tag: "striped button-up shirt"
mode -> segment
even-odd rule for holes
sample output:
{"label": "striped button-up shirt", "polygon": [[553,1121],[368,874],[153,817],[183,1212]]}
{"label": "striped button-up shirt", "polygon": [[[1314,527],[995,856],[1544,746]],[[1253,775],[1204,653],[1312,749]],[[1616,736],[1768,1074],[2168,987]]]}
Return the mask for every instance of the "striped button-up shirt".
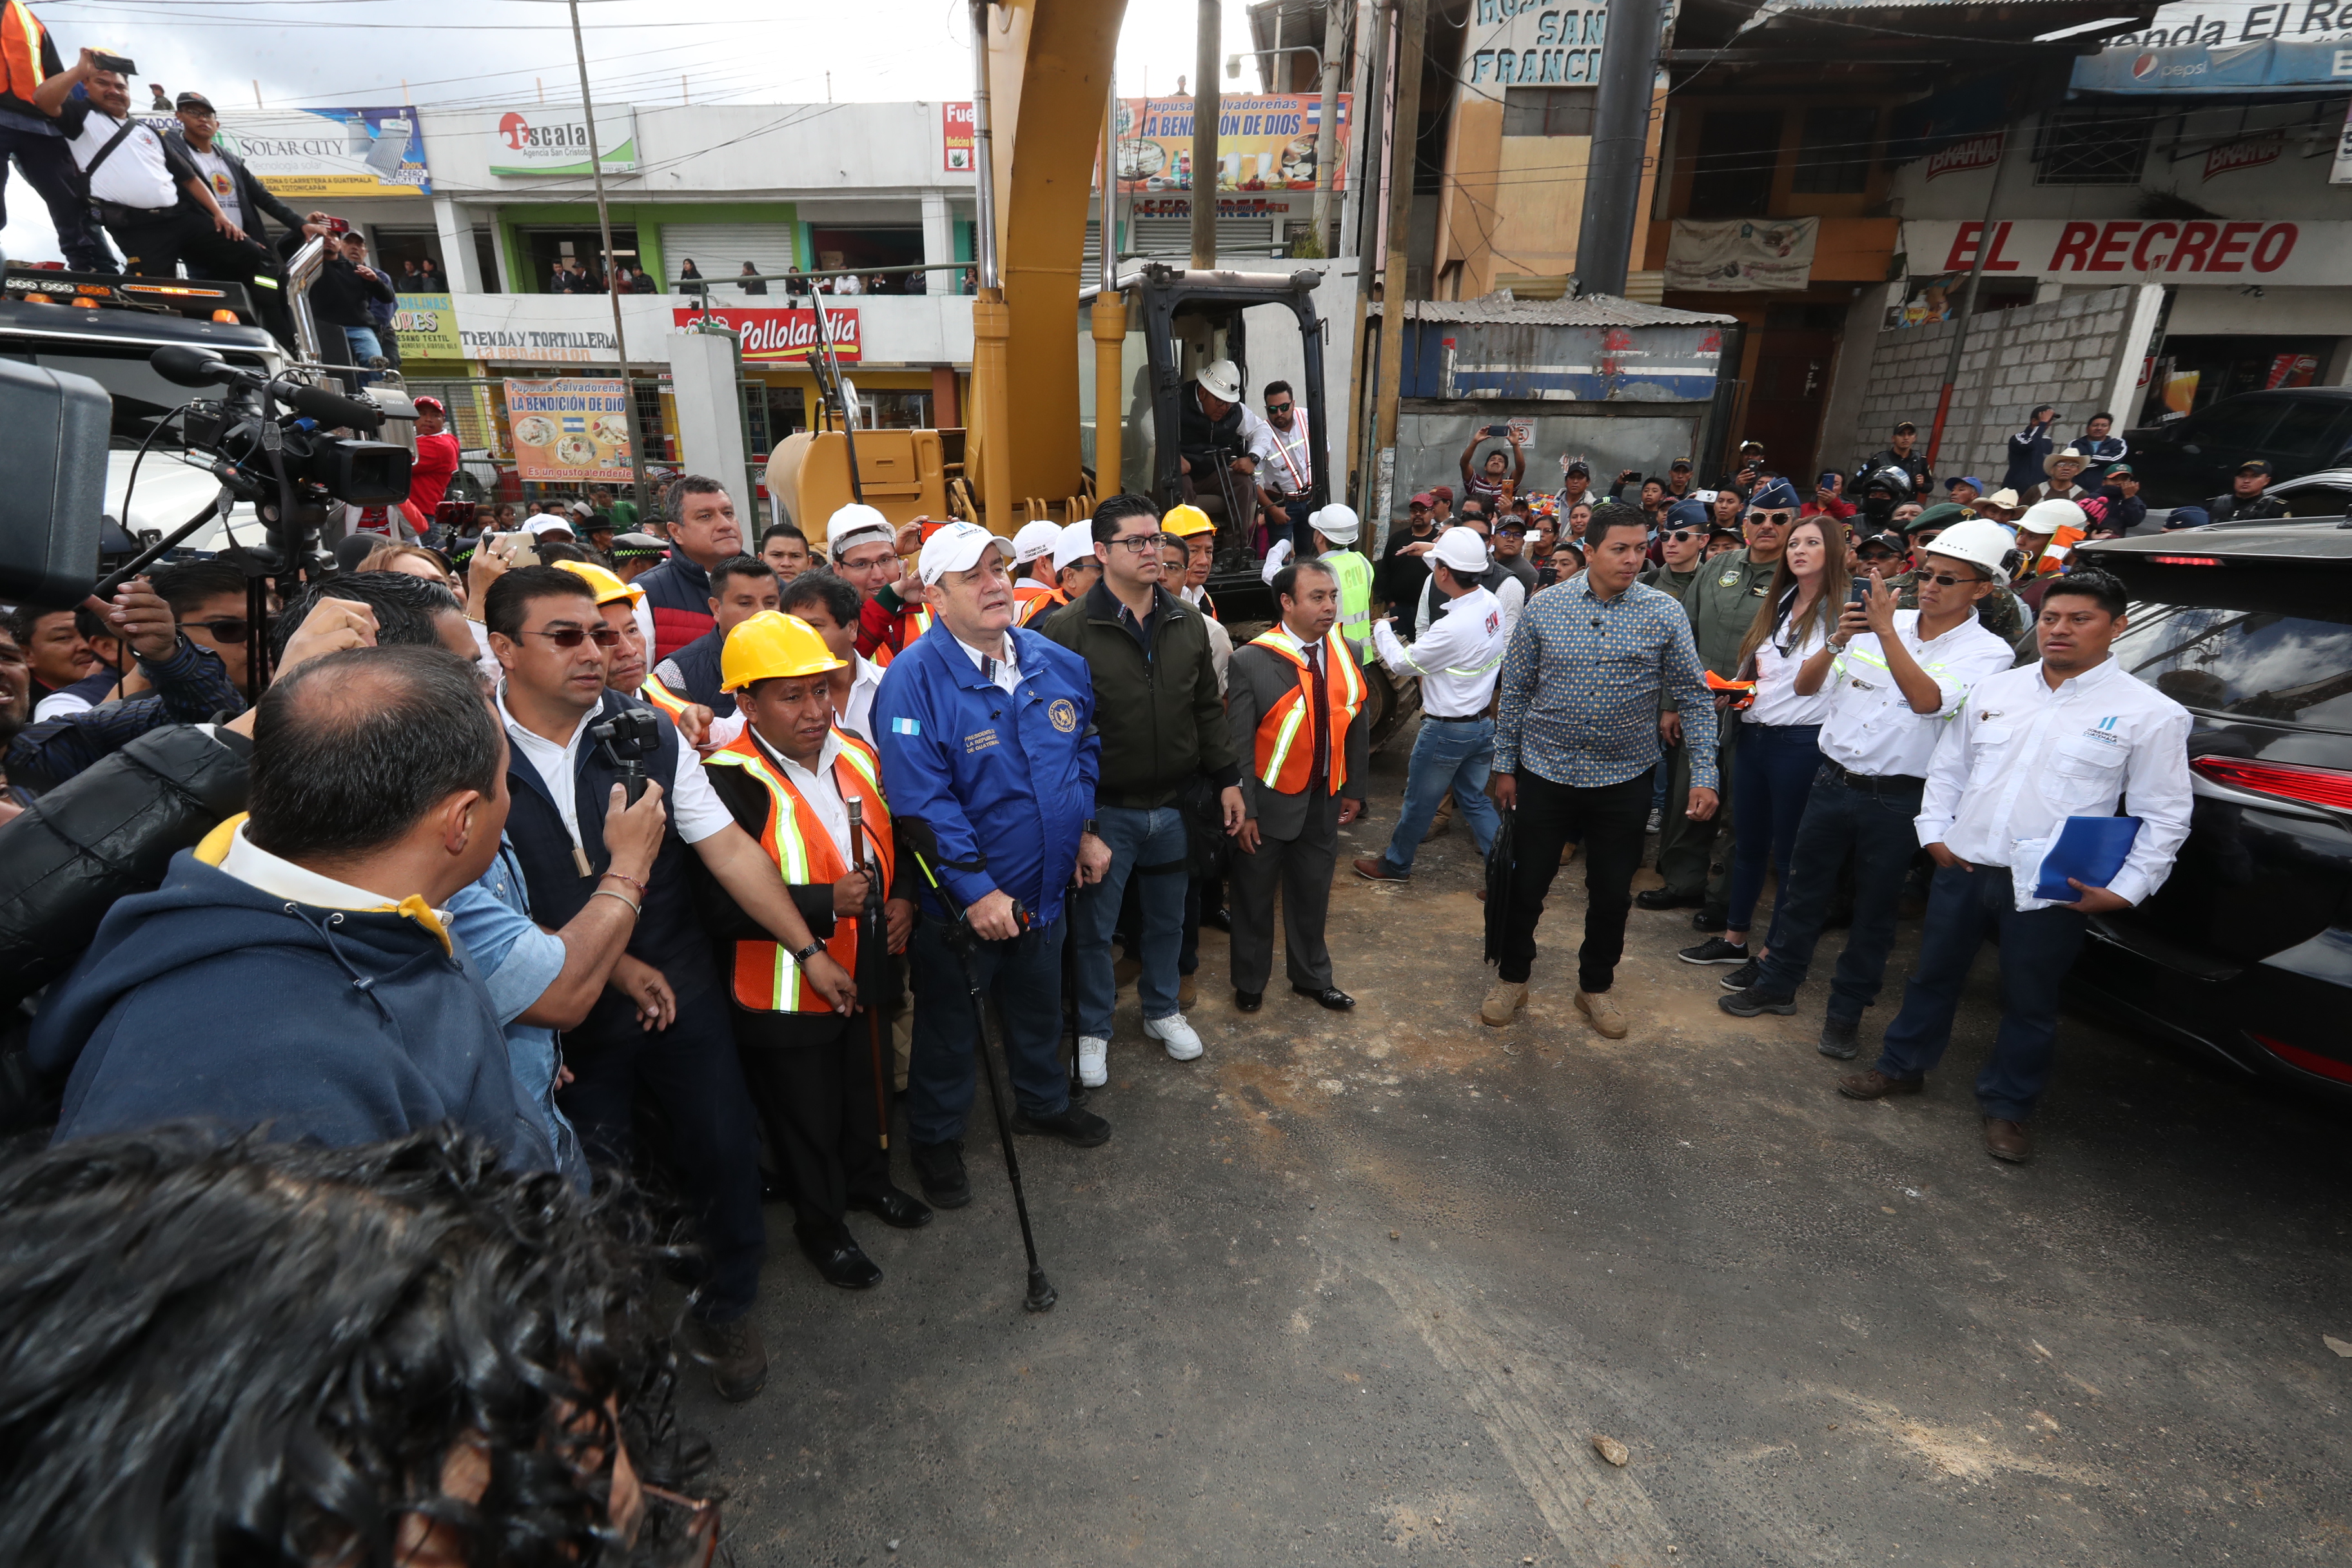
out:
{"label": "striped button-up shirt", "polygon": [[1683,605],[1670,595],[1635,583],[1613,600],[1603,601],[1591,593],[1588,574],[1581,573],[1532,597],[1514,629],[1500,673],[1494,773],[1530,772],[1555,784],[1596,788],[1626,781],[1653,767],[1661,753],[1658,724],[1662,689],[1680,707],[1694,787],[1716,788],[1716,712]]}

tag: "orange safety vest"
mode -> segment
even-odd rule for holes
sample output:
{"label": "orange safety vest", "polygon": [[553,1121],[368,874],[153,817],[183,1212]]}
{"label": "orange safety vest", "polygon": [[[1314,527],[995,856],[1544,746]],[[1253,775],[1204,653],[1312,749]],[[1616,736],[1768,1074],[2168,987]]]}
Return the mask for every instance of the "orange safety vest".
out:
{"label": "orange safety vest", "polygon": [[2071,547],[2087,536],[2086,531],[2063,526],[2055,531],[2041,553],[2024,574],[2031,578],[2062,572],[2065,567]]}
{"label": "orange safety vest", "polygon": [[1046,589],[1040,586],[1040,591],[1027,598],[1019,607],[1016,613],[1015,624],[1025,626],[1034,620],[1067,604],[1067,596],[1058,587]]}
{"label": "orange safety vest", "polygon": [[[738,766],[766,787],[772,801],[759,841],[786,884],[831,884],[849,870],[823,824],[787,777],[770,765],[748,727],[743,734],[706,760],[706,766]],[[732,994],[739,1005],[754,1011],[830,1013],[833,1005],[819,993],[803,984],[802,971],[781,944],[772,941],[736,942],[731,973]],[[877,863],[887,889],[894,872],[895,848],[877,752],[856,737],[835,730],[840,747],[833,775],[844,800],[859,799],[869,853]],[[857,921],[843,917],[824,942],[829,954],[849,973],[856,973]]]}
{"label": "orange safety vest", "polygon": [[[1270,706],[1257,725],[1253,772],[1261,784],[1285,795],[1299,794],[1308,786],[1314,763],[1310,679],[1305,657],[1296,649],[1287,634],[1276,627],[1254,639],[1249,646],[1262,647],[1297,667],[1299,684]],[[1345,738],[1349,726],[1366,701],[1368,690],[1356,658],[1334,628],[1325,638],[1324,658],[1328,710],[1330,793],[1338,794],[1346,781]]]}
{"label": "orange safety vest", "polygon": [[47,78],[43,57],[44,27],[21,0],[7,0],[0,5],[0,87],[5,96],[30,104],[38,87]]}
{"label": "orange safety vest", "polygon": [[649,669],[646,673],[636,695],[677,722],[687,709],[693,705],[689,700],[673,692]]}

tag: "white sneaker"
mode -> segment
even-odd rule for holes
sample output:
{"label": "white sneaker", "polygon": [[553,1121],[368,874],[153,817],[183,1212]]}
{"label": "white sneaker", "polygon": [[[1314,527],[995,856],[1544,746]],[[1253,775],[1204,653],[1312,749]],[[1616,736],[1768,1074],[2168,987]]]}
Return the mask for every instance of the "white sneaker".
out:
{"label": "white sneaker", "polygon": [[1080,1083],[1089,1089],[1106,1086],[1108,1080],[1107,1067],[1108,1038],[1081,1037],[1078,1043],[1078,1061]]}
{"label": "white sneaker", "polygon": [[1160,1019],[1145,1021],[1143,1027],[1147,1036],[1162,1041],[1169,1056],[1177,1061],[1190,1061],[1202,1056],[1204,1048],[1202,1041],[1180,1012]]}

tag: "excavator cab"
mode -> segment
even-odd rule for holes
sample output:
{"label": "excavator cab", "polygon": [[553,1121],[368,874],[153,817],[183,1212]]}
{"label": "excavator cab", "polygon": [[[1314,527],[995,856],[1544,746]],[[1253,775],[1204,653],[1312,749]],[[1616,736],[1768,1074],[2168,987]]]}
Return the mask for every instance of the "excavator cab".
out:
{"label": "excavator cab", "polygon": [[1270,536],[1261,533],[1256,482],[1232,470],[1226,452],[1207,462],[1196,453],[1188,475],[1180,442],[1182,404],[1201,369],[1227,358],[1239,368],[1244,398],[1261,414],[1265,385],[1286,381],[1307,423],[1312,460],[1306,490],[1318,508],[1328,500],[1322,327],[1312,296],[1319,276],[1310,269],[1288,275],[1186,270],[1148,263],[1119,279],[1128,318],[1120,364],[1125,413],[1118,476],[1102,475],[1097,463],[1097,373],[1091,323],[1096,290],[1080,295],[1077,316],[1081,460],[1098,497],[1125,489],[1151,497],[1163,510],[1190,500],[1218,523],[1216,563],[1209,585],[1227,619],[1272,619],[1274,611],[1259,566]]}

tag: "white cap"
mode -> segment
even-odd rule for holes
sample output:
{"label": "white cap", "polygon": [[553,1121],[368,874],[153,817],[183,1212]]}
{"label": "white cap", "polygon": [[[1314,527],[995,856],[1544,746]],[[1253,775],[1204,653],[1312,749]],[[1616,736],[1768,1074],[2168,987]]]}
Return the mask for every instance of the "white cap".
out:
{"label": "white cap", "polygon": [[1013,538],[1013,560],[1016,564],[1025,565],[1054,552],[1061,537],[1062,528],[1047,520],[1037,520],[1024,525]]}
{"label": "white cap", "polygon": [[1310,528],[1336,544],[1354,543],[1360,535],[1361,525],[1357,514],[1348,505],[1332,503],[1312,513],[1308,520]]}
{"label": "white cap", "polygon": [[1270,585],[1282,568],[1287,563],[1294,551],[1294,541],[1286,537],[1276,542],[1269,549],[1263,562],[1261,573],[1262,580]]}
{"label": "white cap", "polygon": [[960,521],[942,525],[924,544],[919,561],[918,574],[924,584],[935,584],[950,573],[967,571],[977,564],[986,551],[1003,542],[992,531],[971,521]]}
{"label": "white cap", "polygon": [[1094,557],[1095,550],[1091,520],[1078,520],[1061,528],[1053,556],[1055,568],[1058,572],[1078,563]]}
{"label": "white cap", "polygon": [[1240,374],[1234,362],[1228,359],[1219,359],[1203,367],[1197,376],[1200,385],[1212,395],[1225,403],[1239,403],[1243,397]]}
{"label": "white cap", "polygon": [[2007,584],[2009,578],[2004,561],[2014,546],[2009,530],[1988,519],[1967,518],[1944,529],[1923,549],[1922,555],[1941,555],[1984,568],[1997,584]]}
{"label": "white cap", "polygon": [[575,499],[568,504],[568,510],[574,514],[583,518],[593,515],[595,510],[587,500]]}
{"label": "white cap", "polygon": [[2082,528],[2085,526],[2086,515],[2079,505],[2071,500],[2054,498],[2036,502],[2016,521],[2016,527],[2022,532],[2051,536],[2063,528]]}
{"label": "white cap", "polygon": [[862,536],[877,532],[884,541],[895,543],[896,530],[877,509],[859,503],[852,503],[837,509],[828,520],[826,527],[826,550],[830,558],[837,562],[853,544],[871,542]]}
{"label": "white cap", "polygon": [[1474,529],[1455,526],[1440,535],[1432,552],[1433,558],[1460,576],[1472,577],[1482,575],[1490,565],[1486,542]]}
{"label": "white cap", "polygon": [[561,533],[568,537],[573,536],[570,521],[564,517],[553,514],[540,514],[524,522],[523,531],[534,538],[541,538],[551,533]]}

